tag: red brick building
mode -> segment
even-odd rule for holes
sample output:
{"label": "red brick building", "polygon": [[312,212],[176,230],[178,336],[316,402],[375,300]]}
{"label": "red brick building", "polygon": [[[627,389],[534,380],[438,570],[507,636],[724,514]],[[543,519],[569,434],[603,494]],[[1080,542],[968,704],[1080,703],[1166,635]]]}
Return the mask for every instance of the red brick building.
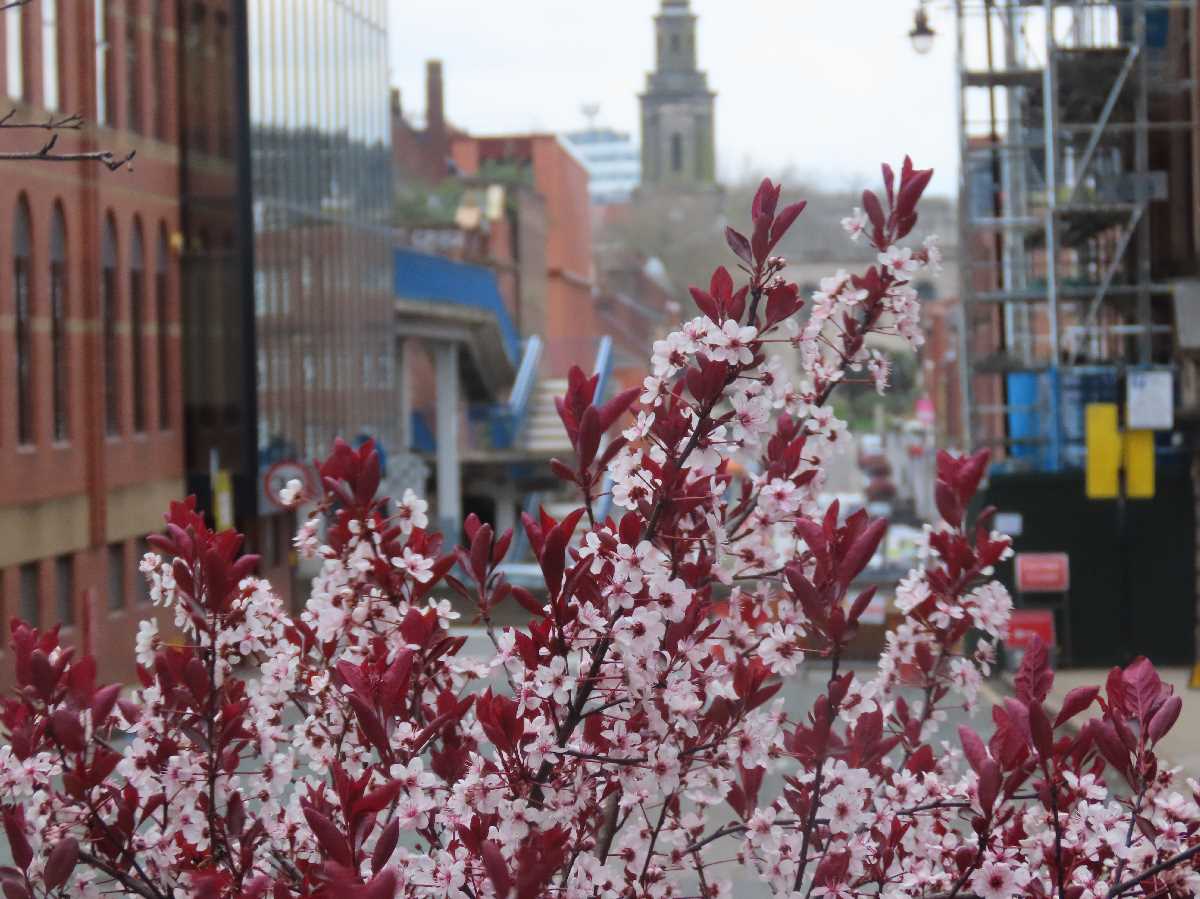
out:
{"label": "red brick building", "polygon": [[550,376],[563,376],[573,363],[588,368],[594,358],[597,339],[602,332],[596,317],[587,169],[558,136],[551,133],[489,137],[457,137],[452,143],[453,160],[462,173],[471,177],[485,172],[488,165],[521,167],[528,172],[534,188],[544,198],[546,219],[546,267],[548,278],[542,324],[530,318],[521,322],[523,332],[543,334],[547,347],[543,371]]}
{"label": "red brick building", "polygon": [[[20,616],[46,626],[59,620],[72,638],[98,647],[102,677],[128,676],[136,624],[146,613],[144,584],[136,569],[146,534],[159,530],[166,504],[184,491],[177,247],[179,227],[177,124],[174,111],[177,51],[174,4],[152,0],[38,0],[0,13],[0,90],[18,122],[45,122],[49,116],[80,112],[89,126],[61,134],[54,153],[104,149],[137,152],[137,168],[112,172],[94,163],[0,162],[0,298],[0,617]],[[4,131],[4,151],[37,149],[46,136],[39,131]],[[10,674],[0,663],[0,682]]]}

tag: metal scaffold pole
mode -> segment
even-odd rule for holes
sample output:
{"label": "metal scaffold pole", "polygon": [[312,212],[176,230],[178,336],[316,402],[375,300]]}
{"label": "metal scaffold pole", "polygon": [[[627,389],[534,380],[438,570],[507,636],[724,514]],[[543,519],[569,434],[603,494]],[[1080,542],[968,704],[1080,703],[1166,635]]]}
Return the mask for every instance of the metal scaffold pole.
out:
{"label": "metal scaffold pole", "polygon": [[[967,139],[965,61],[964,32],[964,0],[955,0],[956,24],[956,61],[959,77],[959,88],[957,98],[957,113],[959,120],[960,160],[958,194],[959,240],[960,253],[969,251],[969,148]],[[973,451],[974,445],[973,408],[968,305],[973,291],[971,265],[959,265],[959,300],[957,364],[961,405],[961,426],[965,451]]]}
{"label": "metal scaffold pole", "polygon": [[[1138,285],[1136,315],[1140,329],[1137,341],[1137,357],[1140,364],[1146,365],[1152,361],[1152,317],[1150,288],[1151,278],[1151,232],[1148,217],[1143,215],[1137,225],[1137,281]],[[1138,71],[1135,101],[1135,120],[1139,127],[1135,132],[1135,168],[1136,178],[1135,197],[1139,203],[1148,203],[1150,195],[1149,174],[1149,141],[1148,52],[1139,52],[1136,64]],[[1134,24],[1134,46],[1142,50],[1146,43],[1146,10],[1144,0],[1133,0]]]}
{"label": "metal scaffold pole", "polygon": [[1057,284],[1058,250],[1057,236],[1058,180],[1057,150],[1055,0],[1044,0],[1045,59],[1043,71],[1044,154],[1046,197],[1045,226],[1045,248],[1046,290],[1050,357],[1049,364],[1049,440],[1047,465],[1052,472],[1061,468],[1061,386],[1059,368],[1060,347]]}

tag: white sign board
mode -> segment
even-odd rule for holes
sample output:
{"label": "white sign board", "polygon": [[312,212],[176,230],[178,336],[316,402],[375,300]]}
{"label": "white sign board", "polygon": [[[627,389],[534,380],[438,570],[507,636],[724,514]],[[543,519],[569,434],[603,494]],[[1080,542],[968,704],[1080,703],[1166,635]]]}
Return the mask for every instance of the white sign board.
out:
{"label": "white sign board", "polygon": [[1170,430],[1174,427],[1173,412],[1173,377],[1170,369],[1156,369],[1152,370],[1130,371],[1127,375],[1125,428],[1132,430]]}
{"label": "white sign board", "polygon": [[1022,536],[1023,530],[1023,515],[1019,512],[1005,512],[1001,511],[996,513],[993,524],[994,529],[1000,533],[1012,537]]}

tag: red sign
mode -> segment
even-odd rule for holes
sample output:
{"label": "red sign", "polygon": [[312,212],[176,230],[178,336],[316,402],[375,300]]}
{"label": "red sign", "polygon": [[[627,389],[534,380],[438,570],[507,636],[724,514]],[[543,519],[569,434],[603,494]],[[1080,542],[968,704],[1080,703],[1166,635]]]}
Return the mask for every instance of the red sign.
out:
{"label": "red sign", "polygon": [[1018,553],[1015,560],[1016,588],[1019,593],[1065,593],[1069,588],[1069,556],[1065,553]]}
{"label": "red sign", "polygon": [[314,479],[311,467],[296,461],[283,461],[271,465],[264,474],[262,484],[263,495],[270,504],[280,509],[290,508],[280,497],[280,493],[292,479],[301,481],[306,495],[311,495],[315,492],[313,487]]}
{"label": "red sign", "polygon": [[1035,638],[1039,638],[1047,648],[1055,646],[1055,627],[1053,611],[1047,609],[1017,609],[1012,611],[1005,640],[1006,648],[1025,651],[1032,647]]}

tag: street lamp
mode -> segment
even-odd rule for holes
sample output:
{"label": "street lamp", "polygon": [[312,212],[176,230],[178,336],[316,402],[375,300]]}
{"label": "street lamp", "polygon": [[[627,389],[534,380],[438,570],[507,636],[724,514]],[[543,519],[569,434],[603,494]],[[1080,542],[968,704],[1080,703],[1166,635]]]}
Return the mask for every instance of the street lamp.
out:
{"label": "street lamp", "polygon": [[932,49],[933,39],[936,33],[929,24],[927,14],[925,10],[924,0],[921,0],[920,4],[916,10],[914,17],[914,28],[908,33],[913,47],[918,54],[925,55]]}

